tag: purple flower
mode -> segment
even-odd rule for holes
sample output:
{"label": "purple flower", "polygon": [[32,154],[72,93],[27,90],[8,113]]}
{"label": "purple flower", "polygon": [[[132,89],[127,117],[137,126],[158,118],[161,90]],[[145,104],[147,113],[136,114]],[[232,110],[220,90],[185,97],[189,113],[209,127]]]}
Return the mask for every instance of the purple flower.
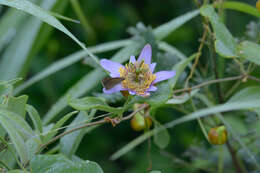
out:
{"label": "purple flower", "polygon": [[110,77],[114,78],[119,77],[124,78],[124,80],[110,89],[103,88],[103,93],[111,94],[115,92],[127,90],[132,95],[149,96],[151,91],[156,91],[157,87],[153,85],[159,82],[174,77],[176,73],[175,71],[163,71],[157,72],[153,74],[154,68],[155,70],[156,63],[151,63],[152,50],[150,45],[148,43],[143,49],[136,62],[135,56],[130,56],[130,62],[124,66],[116,62],[111,61],[103,58],[100,62],[101,66],[110,73]]}

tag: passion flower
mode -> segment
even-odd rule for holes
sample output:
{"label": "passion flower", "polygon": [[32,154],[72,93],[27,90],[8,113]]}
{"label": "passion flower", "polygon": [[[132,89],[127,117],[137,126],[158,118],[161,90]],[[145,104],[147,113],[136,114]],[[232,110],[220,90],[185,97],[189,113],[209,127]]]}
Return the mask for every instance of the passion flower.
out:
{"label": "passion flower", "polygon": [[137,95],[145,97],[150,95],[150,92],[158,90],[154,85],[159,82],[174,77],[176,73],[175,71],[161,71],[153,74],[156,64],[157,63],[151,63],[152,51],[151,47],[148,43],[143,49],[137,60],[136,61],[135,56],[130,56],[130,61],[124,66],[116,62],[111,61],[107,59],[102,59],[100,62],[101,66],[110,73],[110,77],[124,79],[120,83],[116,85],[109,89],[103,88],[103,93],[111,94],[115,92],[124,91],[128,91],[132,95]]}

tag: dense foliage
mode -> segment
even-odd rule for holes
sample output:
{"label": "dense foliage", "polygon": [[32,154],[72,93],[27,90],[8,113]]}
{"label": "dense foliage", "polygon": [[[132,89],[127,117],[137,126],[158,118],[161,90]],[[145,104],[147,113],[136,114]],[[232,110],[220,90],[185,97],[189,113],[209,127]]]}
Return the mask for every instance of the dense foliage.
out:
{"label": "dense foliage", "polygon": [[[152,0],[139,1],[65,0],[0,0],[0,172],[15,173],[44,173],[48,172],[63,173],[100,173],[104,172],[123,173],[147,172],[151,173],[220,172],[255,173],[260,172],[260,76],[260,21],[260,1],[196,0],[191,1],[173,0],[158,1]],[[112,75],[113,67],[104,65],[104,58],[122,64],[131,71],[121,71],[116,78],[106,78]],[[121,85],[121,92],[111,93],[102,91],[102,87],[110,89],[116,85]],[[144,60],[129,61],[131,56],[140,56]],[[156,66],[146,62],[149,55]],[[139,87],[143,90],[137,92],[134,87]],[[147,54],[141,50],[153,52]],[[131,85],[138,81],[138,85]]]}

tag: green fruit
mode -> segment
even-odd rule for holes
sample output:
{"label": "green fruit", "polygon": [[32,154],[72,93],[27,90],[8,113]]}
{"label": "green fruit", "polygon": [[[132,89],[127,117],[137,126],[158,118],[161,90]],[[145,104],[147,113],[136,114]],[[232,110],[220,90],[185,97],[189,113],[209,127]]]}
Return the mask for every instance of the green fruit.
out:
{"label": "green fruit", "polygon": [[217,127],[211,128],[208,134],[208,136],[209,140],[212,145],[222,145],[226,143],[227,141],[227,132],[225,126],[219,126]]}
{"label": "green fruit", "polygon": [[131,126],[133,130],[137,131],[141,131],[145,129],[149,129],[151,127],[152,123],[152,121],[150,117],[144,117],[139,113],[137,113],[131,120]]}

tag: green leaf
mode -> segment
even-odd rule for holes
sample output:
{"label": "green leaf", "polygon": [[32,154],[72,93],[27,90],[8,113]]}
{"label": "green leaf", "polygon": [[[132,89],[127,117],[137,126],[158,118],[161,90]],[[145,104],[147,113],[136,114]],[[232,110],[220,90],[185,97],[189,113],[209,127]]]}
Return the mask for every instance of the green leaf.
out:
{"label": "green leaf", "polygon": [[185,55],[180,51],[178,49],[167,43],[162,41],[160,41],[158,45],[159,49],[163,50],[167,52],[177,56],[180,60],[184,60],[187,59],[186,55]]}
{"label": "green leaf", "polygon": [[18,170],[12,170],[10,171],[6,172],[8,173],[30,173],[28,171]]}
{"label": "green leaf", "polygon": [[241,42],[238,46],[237,51],[238,56],[239,54],[239,57],[244,58],[259,65],[260,65],[260,45],[249,41],[245,41]]}
{"label": "green leaf", "polygon": [[13,87],[12,85],[0,85],[0,103],[3,104],[7,102],[8,98],[9,97],[5,97],[8,96],[12,95]]}
{"label": "green leaf", "polygon": [[31,160],[35,155],[40,147],[40,142],[35,140],[35,138],[29,138],[31,139],[27,140],[25,145],[26,145],[28,160]]}
{"label": "green leaf", "polygon": [[[19,27],[18,32],[14,39],[3,54],[1,63],[0,64],[0,79],[7,80],[14,78],[19,76],[23,68],[26,64],[27,59],[30,51],[32,48],[34,42],[38,33],[42,22],[32,17],[30,17],[25,21],[24,21],[23,25]],[[55,1],[51,0],[47,0],[42,3],[41,6],[47,9],[51,8]],[[10,1],[2,0],[4,1],[0,1],[0,4],[6,4],[7,3],[13,4],[17,3],[13,0],[14,1]],[[24,8],[29,9],[29,7],[26,7],[26,3],[25,6],[21,8]],[[23,3],[22,1],[18,0],[19,2]],[[32,2],[26,1],[30,3]]]}
{"label": "green leaf", "polygon": [[178,124],[186,122],[202,117],[219,112],[231,111],[235,110],[248,109],[256,108],[260,107],[260,99],[258,98],[253,98],[250,100],[242,100],[238,101],[230,102],[223,104],[222,104],[208,108],[199,110],[183,117],[173,121],[169,123],[167,123],[166,127],[172,127]]}
{"label": "green leaf", "polygon": [[18,154],[21,159],[22,162],[26,162],[28,158],[26,151],[25,142],[23,139],[22,135],[19,132],[15,127],[11,121],[5,116],[5,112],[4,114],[0,109],[0,123],[5,130],[8,134],[9,135],[12,142]]}
{"label": "green leaf", "polygon": [[[240,100],[245,101],[251,101],[249,100],[257,98],[260,99],[260,87],[258,86],[249,86],[251,87],[247,87],[234,94],[228,101],[229,102],[239,102]],[[254,110],[260,117],[260,107],[256,108]]]}
{"label": "green leaf", "polygon": [[40,117],[36,109],[32,106],[27,104],[26,106],[26,110],[28,113],[30,117],[30,118],[32,121],[34,125],[34,128],[40,133],[44,132],[43,131],[42,122]]}
{"label": "green leaf", "polygon": [[16,97],[10,96],[8,100],[8,102],[7,109],[19,115],[24,119],[25,117],[26,111],[25,109],[28,98],[28,96],[24,95],[22,96]]}
{"label": "green leaf", "polygon": [[18,164],[22,169],[22,166],[20,165],[22,165],[17,157],[17,155],[15,151],[14,145],[9,145],[11,144],[6,141],[5,141],[3,137],[0,137],[0,139],[1,143],[5,145],[7,148],[5,152],[5,150],[1,152],[0,153],[0,158],[3,158],[1,159],[5,164],[6,162],[9,167],[14,167],[15,164]]}
{"label": "green leaf", "polygon": [[[95,70],[91,72],[86,75],[79,81],[68,90],[51,108],[48,112],[44,118],[44,124],[46,124],[50,122],[59,112],[67,106],[67,98],[69,95],[73,95],[74,97],[78,97],[83,95],[83,94],[88,92],[99,84],[100,84],[101,80],[105,77],[105,74],[102,69],[95,69]],[[112,61],[116,61],[117,62],[122,63],[128,60],[131,55],[135,55],[142,45],[141,45],[137,43],[129,45],[129,46],[122,49],[113,56]]]}
{"label": "green leaf", "polygon": [[84,111],[92,109],[102,110],[103,111],[115,113],[120,113],[122,112],[122,108],[116,108],[108,106],[104,99],[95,97],[83,97],[85,98],[78,99],[68,98],[68,104],[75,109],[78,110]]}
{"label": "green leaf", "polygon": [[0,113],[4,116],[9,120],[13,127],[15,127],[15,130],[19,131],[24,138],[27,139],[31,137],[35,136],[35,134],[27,122],[19,115],[14,112],[11,111],[2,106],[0,106]]}
{"label": "green leaf", "polygon": [[8,45],[8,41],[9,43],[15,35],[15,30],[16,32],[19,28],[22,22],[27,16],[21,12],[14,9],[10,9],[1,17],[0,24],[0,52],[7,43]]}
{"label": "green leaf", "polygon": [[150,173],[161,173],[161,171],[153,170],[155,171],[151,171]]}
{"label": "green leaf", "polygon": [[191,93],[186,93],[183,95],[179,96],[175,96],[175,98],[171,99],[166,102],[168,104],[182,104],[186,102],[192,97],[197,94],[197,92],[200,90],[198,89],[194,89],[196,90],[192,90]]}
{"label": "green leaf", "polygon": [[[90,127],[78,130],[69,134],[68,134],[61,138],[60,143],[60,152],[64,154],[70,158],[74,155],[77,150],[80,143],[82,139],[86,132],[88,132],[93,129],[97,127],[98,126],[93,126],[91,127]],[[67,131],[71,130],[71,129],[84,124],[90,122],[95,114],[96,111],[90,113],[90,115],[86,115],[88,114],[84,111],[81,111],[77,116],[72,122],[66,130]]]}
{"label": "green leaf", "polygon": [[[42,79],[46,78],[51,75],[81,60],[88,55],[88,52],[84,50],[83,50],[72,54],[57,61],[47,67],[42,71],[37,74],[30,79],[19,86],[15,89],[14,94],[16,94],[27,88],[37,82],[42,80]],[[127,45],[131,43],[131,41],[129,40],[121,40],[119,41],[115,41],[101,44],[93,47],[89,47],[88,49],[93,53],[99,53],[116,49]]]}
{"label": "green leaf", "polygon": [[60,154],[58,155],[38,155],[34,157],[30,163],[32,173],[45,173],[47,172],[64,173],[103,173],[102,169],[101,168],[97,163],[90,161],[72,161],[68,159],[64,156]]}
{"label": "green leaf", "polygon": [[160,131],[154,135],[154,142],[158,147],[162,149],[166,148],[170,141],[170,136],[168,130],[161,125],[159,125],[157,124],[155,128],[159,127],[165,129]]}
{"label": "green leaf", "polygon": [[44,138],[44,142],[47,142],[49,140],[58,133],[58,128],[60,128],[67,120],[71,118],[71,116],[75,115],[75,114],[79,112],[77,111],[73,111],[75,112],[71,112],[67,114],[63,117],[49,130]]}
{"label": "green leaf", "polygon": [[0,85],[13,85],[23,79],[21,78],[14,78],[16,79],[7,80],[9,81],[4,81],[0,80]]}
{"label": "green leaf", "polygon": [[[234,10],[235,10],[249,14],[253,16],[258,17],[260,18],[260,13],[255,7],[250,5],[246,3],[234,1],[227,1],[229,2],[225,1],[227,2],[223,2],[223,8]],[[219,4],[218,5],[219,7]]]}
{"label": "green leaf", "polygon": [[249,101],[253,99],[259,99],[260,101],[260,87],[258,86],[249,86],[251,87],[247,87],[239,91],[232,96],[228,101],[229,102],[235,102],[244,101],[246,101],[244,102]]}
{"label": "green leaf", "polygon": [[172,20],[154,29],[154,33],[157,39],[160,40],[166,37],[172,32],[181,26],[185,23],[193,18],[199,14],[199,10],[194,10]]}
{"label": "green leaf", "polygon": [[214,30],[214,32],[216,39],[215,44],[215,48],[217,53],[224,57],[229,58],[237,57],[236,52],[236,43],[232,35],[228,30],[224,24],[223,24],[218,16],[214,10],[214,8],[213,7],[209,5],[204,5],[200,10],[201,15],[208,18],[212,25]]}
{"label": "green leaf", "polygon": [[80,46],[88,52],[88,53],[98,65],[99,63],[99,62],[97,58],[90,52],[88,50],[73,34],[69,31],[53,16],[47,11],[34,4],[27,0],[2,0],[1,2],[0,0],[0,4],[5,5],[21,10],[34,16],[45,22],[61,31],[67,35],[71,38]]}

